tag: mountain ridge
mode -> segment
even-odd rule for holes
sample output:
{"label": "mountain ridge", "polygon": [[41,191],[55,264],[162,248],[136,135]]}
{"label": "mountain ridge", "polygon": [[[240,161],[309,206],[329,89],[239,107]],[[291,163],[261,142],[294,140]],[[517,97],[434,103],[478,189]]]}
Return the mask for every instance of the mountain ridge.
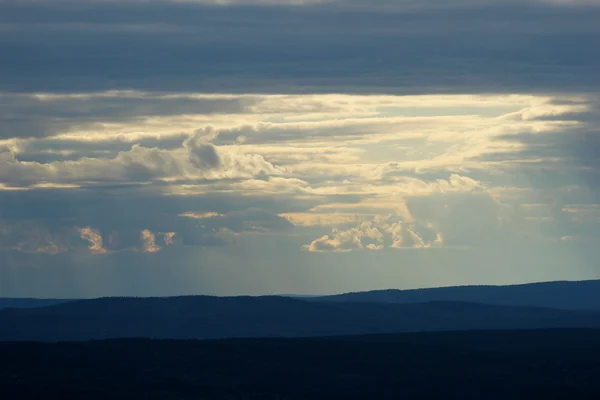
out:
{"label": "mountain ridge", "polygon": [[276,296],[253,297],[247,296],[232,297],[182,296],[167,298],[106,298],[75,301],[37,308],[7,308],[0,311],[0,340],[39,341],[81,341],[96,339],[129,338],[200,339],[270,337],[307,337],[406,332],[496,329],[580,328],[600,328],[600,311],[576,310],[559,310],[536,307],[512,307],[465,302],[435,301],[411,304],[309,301]]}
{"label": "mountain ridge", "polygon": [[528,306],[561,309],[584,310],[600,310],[600,280],[585,280],[583,281],[559,281],[543,282],[509,285],[472,285],[431,288],[407,289],[390,289],[355,292],[322,296],[318,298],[308,298],[307,301],[348,302],[374,302],[408,304],[434,300],[453,301],[461,301],[512,306]]}

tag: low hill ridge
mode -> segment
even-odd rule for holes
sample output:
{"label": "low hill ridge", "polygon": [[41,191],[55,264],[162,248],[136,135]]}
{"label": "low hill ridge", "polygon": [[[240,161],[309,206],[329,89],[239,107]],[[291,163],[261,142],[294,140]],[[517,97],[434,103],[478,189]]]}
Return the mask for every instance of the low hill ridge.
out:
{"label": "low hill ridge", "polygon": [[397,304],[358,302],[319,302],[275,296],[247,297],[184,296],[165,298],[106,298],[76,301],[38,308],[19,309],[11,308],[0,310],[0,340],[61,341],[119,338],[152,338],[195,339],[257,337],[304,337],[404,332],[494,329],[525,329],[581,327],[600,328],[600,311],[557,310],[535,307],[512,307],[465,302],[435,301],[412,304]]}
{"label": "low hill ridge", "polygon": [[589,280],[587,281],[560,281],[498,286],[482,285],[413,289],[404,290],[394,289],[354,292],[307,299],[313,301],[342,302],[371,302],[394,303],[417,303],[431,301],[460,301],[511,306],[529,306],[561,309],[600,310],[600,280]]}

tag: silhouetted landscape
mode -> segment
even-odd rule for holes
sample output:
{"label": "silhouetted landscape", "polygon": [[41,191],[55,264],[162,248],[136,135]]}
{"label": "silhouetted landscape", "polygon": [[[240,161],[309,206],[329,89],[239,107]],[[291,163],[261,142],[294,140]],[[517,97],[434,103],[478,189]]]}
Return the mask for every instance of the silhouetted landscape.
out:
{"label": "silhouetted landscape", "polygon": [[[587,281],[562,281],[530,283],[526,284],[494,286],[490,285],[428,288],[402,290],[398,289],[377,290],[329,295],[312,295],[282,294],[277,296],[322,302],[369,302],[392,303],[417,303],[435,301],[468,302],[513,306],[527,306],[563,309],[600,310],[600,280],[589,280]],[[0,298],[0,308],[33,308],[75,301],[76,299]]]}
{"label": "silhouetted landscape", "polygon": [[73,301],[75,300],[70,299],[46,299],[24,298],[0,298],[0,309],[7,308],[30,308],[41,307]]}
{"label": "silhouetted landscape", "polygon": [[600,0],[0,0],[0,400],[227,400],[600,399],[600,52]]}
{"label": "silhouetted landscape", "polygon": [[[597,286],[597,282],[556,283],[507,287],[471,287],[414,291],[399,291],[369,292],[317,298],[294,298],[277,296],[235,297],[189,296],[158,298],[104,298],[72,301],[35,308],[6,308],[0,311],[0,340],[64,341],[123,338],[201,339],[259,337],[304,337],[426,331],[448,331],[486,329],[593,328],[600,327],[600,309],[572,310],[525,306],[518,303],[520,299],[530,303],[574,305],[577,299],[599,297],[590,290]],[[494,301],[512,301],[512,306],[458,301],[430,301],[435,298],[460,298]],[[557,288],[563,292],[562,300],[555,299]],[[425,302],[415,303],[405,299],[420,300]],[[515,291],[522,295],[510,298]],[[589,288],[587,292],[581,289],[585,284]],[[534,289],[528,296],[527,289]]]}
{"label": "silhouetted landscape", "polygon": [[314,299],[320,301],[343,302],[375,302],[398,303],[416,303],[430,301],[450,301],[471,302],[512,306],[527,306],[563,309],[600,310],[600,280],[591,280],[587,281],[567,281],[547,282],[502,286],[467,286],[432,288],[428,288],[408,290],[380,290],[325,296]]}
{"label": "silhouetted landscape", "polygon": [[0,310],[0,394],[1,398],[172,399],[302,399],[488,398],[600,399],[600,308],[596,308],[599,281],[582,282],[558,282],[498,287],[490,286],[378,291],[319,297],[301,296],[218,297],[206,296],[97,298],[81,300],[39,299],[3,299],[4,309]]}
{"label": "silhouetted landscape", "polygon": [[536,331],[500,331],[425,333],[305,339],[241,339],[214,341],[130,340],[97,341],[74,343],[0,343],[0,393],[5,399],[74,398],[97,399],[384,399],[413,398],[491,399],[600,399],[600,330],[541,330]]}

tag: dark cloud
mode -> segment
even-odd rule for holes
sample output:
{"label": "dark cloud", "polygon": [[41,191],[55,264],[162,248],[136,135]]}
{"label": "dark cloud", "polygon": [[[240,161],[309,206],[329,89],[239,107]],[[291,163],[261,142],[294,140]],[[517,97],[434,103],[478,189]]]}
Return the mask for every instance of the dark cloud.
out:
{"label": "dark cloud", "polygon": [[242,113],[248,112],[248,107],[256,103],[257,99],[246,97],[218,98],[172,97],[159,93],[150,94],[140,93],[109,93],[97,95],[85,95],[61,97],[42,97],[5,93],[0,93],[0,107],[3,111],[0,115],[0,139],[16,137],[20,138],[43,137],[66,131],[74,127],[92,127],[102,132],[102,126],[97,123],[133,122],[140,121],[147,117],[176,116],[187,114],[200,115]]}
{"label": "dark cloud", "polygon": [[409,93],[586,91],[599,86],[600,56],[594,50],[599,32],[600,8],[592,4],[558,5],[539,1],[441,2],[354,2],[340,1],[301,7],[264,5],[257,7],[240,6],[218,7],[199,4],[162,2],[77,2],[53,1],[49,2],[0,2],[0,21],[4,32],[0,39],[3,62],[0,66],[0,91],[85,91],[117,88],[178,91],[241,92],[374,92]]}
{"label": "dark cloud", "polygon": [[210,137],[205,137],[206,131],[212,131],[206,129],[197,132],[182,143],[182,147],[173,151],[156,148],[149,148],[134,144],[126,151],[120,151],[113,157],[91,158],[80,157],[74,161],[57,161],[49,163],[27,162],[20,160],[14,146],[0,146],[0,182],[12,187],[26,187],[37,183],[54,184],[58,183],[77,184],[84,186],[103,182],[124,183],[135,183],[152,181],[163,178],[180,177],[198,182],[203,182],[209,179],[230,178],[250,178],[256,176],[267,176],[279,172],[278,168],[258,154],[222,153],[210,142]]}
{"label": "dark cloud", "polygon": [[[131,220],[151,224],[156,220],[158,225],[147,225],[148,229],[157,230],[166,230],[160,223],[160,217],[165,213],[176,215],[186,212],[213,212],[225,214],[238,210],[253,209],[264,209],[277,213],[305,211],[321,203],[321,199],[297,199],[285,195],[245,196],[241,194],[214,193],[165,196],[163,192],[150,191],[146,192],[143,185],[125,185],[121,186],[101,186],[97,188],[77,189],[38,189],[23,191],[0,191],[0,219],[33,219],[45,221],[58,221],[63,220],[78,221],[82,224],[98,226],[106,224],[118,224]],[[154,216],[148,221],[148,215]],[[106,218],[111,215],[117,218]]]}
{"label": "dark cloud", "polygon": [[211,169],[216,168],[220,165],[221,161],[220,157],[214,145],[208,142],[209,139],[205,137],[201,131],[188,139],[184,144],[189,154],[190,161],[196,168],[203,169]]}
{"label": "dark cloud", "polygon": [[[277,215],[278,212],[305,210],[315,205],[315,202],[304,202],[288,198],[245,197],[241,195],[214,194],[181,196],[166,196],[159,194],[146,194],[139,188],[125,188],[120,189],[76,190],[33,190],[22,192],[0,191],[0,248],[31,252],[58,253],[72,249],[91,249],[92,243],[100,243],[103,250],[98,253],[131,249],[144,249],[141,233],[146,230],[152,234],[156,246],[183,245],[210,246],[228,244],[227,231],[237,233],[280,231],[294,227],[288,220]],[[181,216],[186,213],[210,213],[215,213],[214,217],[196,218]],[[167,238],[172,231],[176,235]]]}
{"label": "dark cloud", "polygon": [[17,157],[19,161],[26,162],[35,162],[43,164],[59,161],[76,161],[82,158],[116,158],[120,152],[131,151],[135,145],[146,148],[156,148],[162,150],[173,150],[181,148],[182,144],[189,136],[189,134],[176,135],[163,137],[153,137],[141,138],[137,140],[130,140],[125,137],[114,139],[113,138],[95,141],[51,138],[52,139],[43,138],[35,140],[20,142]]}

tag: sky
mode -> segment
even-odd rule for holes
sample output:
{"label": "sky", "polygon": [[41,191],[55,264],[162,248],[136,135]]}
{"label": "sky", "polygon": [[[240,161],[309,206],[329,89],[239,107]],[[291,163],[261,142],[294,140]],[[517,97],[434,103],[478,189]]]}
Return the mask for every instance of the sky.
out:
{"label": "sky", "polygon": [[533,0],[228,0],[0,0],[0,297],[64,297],[274,294],[319,294],[389,288],[408,288],[600,278],[600,23],[600,0]]}

